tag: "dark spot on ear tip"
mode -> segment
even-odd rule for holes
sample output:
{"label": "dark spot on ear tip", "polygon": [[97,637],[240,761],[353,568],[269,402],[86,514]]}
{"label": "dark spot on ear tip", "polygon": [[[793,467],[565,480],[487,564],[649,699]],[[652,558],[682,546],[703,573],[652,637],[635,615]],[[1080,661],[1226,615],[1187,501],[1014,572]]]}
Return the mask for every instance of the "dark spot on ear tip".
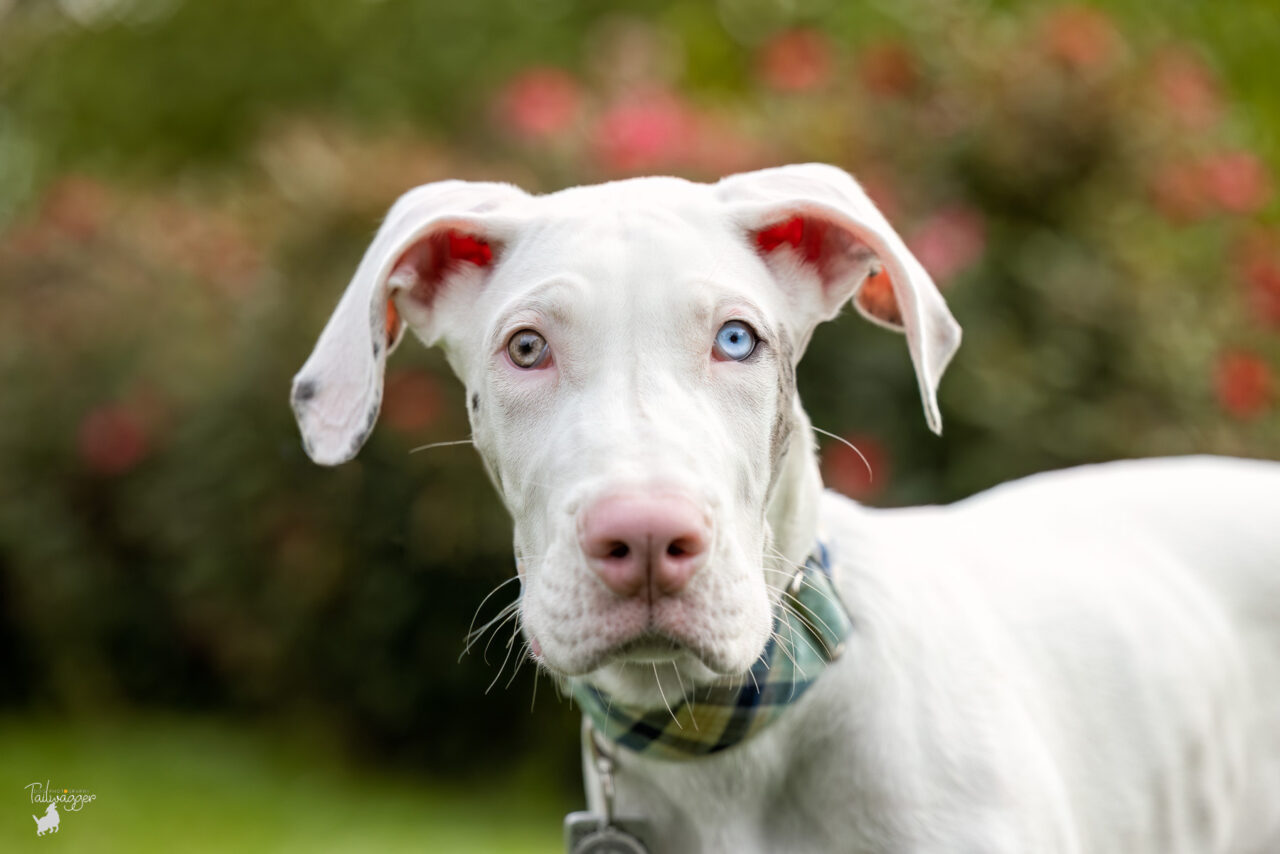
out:
{"label": "dark spot on ear tip", "polygon": [[471,408],[473,412],[478,412],[480,400],[479,399],[478,393],[473,393],[471,400]]}
{"label": "dark spot on ear tip", "polygon": [[317,390],[316,385],[313,381],[308,380],[297,383],[294,389],[293,397],[296,403],[305,403],[314,398]]}
{"label": "dark spot on ear tip", "polygon": [[374,426],[379,412],[380,403],[373,406],[368,410],[364,427],[357,435],[355,435],[351,444],[349,454],[354,457],[364,444],[372,432]]}

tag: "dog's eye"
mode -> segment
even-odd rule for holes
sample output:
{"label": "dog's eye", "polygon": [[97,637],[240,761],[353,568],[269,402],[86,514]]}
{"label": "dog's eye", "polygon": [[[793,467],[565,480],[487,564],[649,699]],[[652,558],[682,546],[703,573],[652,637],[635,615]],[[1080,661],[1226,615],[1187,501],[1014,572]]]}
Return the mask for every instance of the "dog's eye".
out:
{"label": "dog's eye", "polygon": [[749,357],[755,349],[757,342],[756,333],[744,322],[734,320],[726,323],[721,327],[715,338],[714,351],[719,358],[726,360],[741,361]]}
{"label": "dog's eye", "polygon": [[545,359],[549,351],[545,338],[537,332],[531,329],[523,329],[514,333],[508,341],[507,351],[512,363],[521,368],[528,369],[538,367]]}

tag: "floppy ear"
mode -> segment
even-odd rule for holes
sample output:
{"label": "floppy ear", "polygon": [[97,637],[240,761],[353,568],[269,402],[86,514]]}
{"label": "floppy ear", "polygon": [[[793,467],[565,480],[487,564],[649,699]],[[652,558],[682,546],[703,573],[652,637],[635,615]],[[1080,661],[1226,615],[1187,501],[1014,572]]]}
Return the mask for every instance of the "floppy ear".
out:
{"label": "floppy ear", "polygon": [[834,166],[806,163],[726,177],[715,186],[720,197],[729,207],[734,221],[761,256],[798,311],[802,335],[807,336],[817,322],[833,318],[850,298],[864,316],[882,326],[905,332],[929,427],[936,433],[941,433],[941,419],[936,399],[937,386],[946,367],[960,343],[961,330],[927,272],[852,177]]}
{"label": "floppy ear", "polygon": [[505,184],[447,181],[421,186],[403,195],[390,210],[309,357],[293,381],[292,402],[307,454],[317,463],[333,466],[353,458],[371,431],[380,408],[385,362],[404,332],[406,314],[423,340],[432,344],[440,335],[438,319],[430,309],[448,287],[479,287],[492,271],[514,226],[495,213],[503,203],[526,197],[519,189]]}

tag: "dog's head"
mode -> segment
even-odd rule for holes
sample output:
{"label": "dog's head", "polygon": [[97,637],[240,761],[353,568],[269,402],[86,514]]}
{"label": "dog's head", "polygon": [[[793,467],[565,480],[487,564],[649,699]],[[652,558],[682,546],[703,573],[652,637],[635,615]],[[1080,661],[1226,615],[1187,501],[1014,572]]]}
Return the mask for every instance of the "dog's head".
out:
{"label": "dog's head", "polygon": [[776,592],[812,543],[812,524],[796,506],[795,472],[809,472],[807,424],[796,400],[795,368],[814,327],[852,300],[865,317],[905,332],[930,427],[941,427],[934,391],[961,333],[928,275],[852,178],[833,166],[803,165],[741,174],[708,186],[671,178],[642,178],[533,197],[509,185],[450,181],[418,187],[395,203],[293,387],[293,403],[309,455],[322,464],[340,464],[357,454],[379,411],[384,363],[407,326],[427,345],[440,344],[465,387],[474,441],[513,519],[524,631],[539,662],[559,674],[592,674],[625,694],[624,663],[672,660],[695,682],[746,671],[760,654],[768,638]]}

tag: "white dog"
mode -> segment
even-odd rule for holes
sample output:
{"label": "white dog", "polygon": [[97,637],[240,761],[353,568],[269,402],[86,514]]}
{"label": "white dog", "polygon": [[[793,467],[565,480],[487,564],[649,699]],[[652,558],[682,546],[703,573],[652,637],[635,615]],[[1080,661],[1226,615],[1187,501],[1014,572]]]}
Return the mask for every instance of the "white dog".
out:
{"label": "white dog", "polygon": [[48,832],[58,832],[60,823],[60,815],[57,809],[57,803],[50,802],[43,817],[32,816],[37,825],[37,836],[41,836]]}
{"label": "white dog", "polygon": [[930,426],[941,429],[935,390],[961,334],[929,276],[851,177],[834,167],[807,164],[732,176],[712,185],[649,177],[534,197],[506,184],[447,182],[415,188],[394,205],[293,387],[293,402],[309,456],[330,466],[352,458],[371,431],[379,409],[384,363],[407,325],[428,345],[440,344],[465,388],[475,444],[514,521],[523,631],[537,664],[566,681],[590,719],[588,787],[593,809],[644,820],[655,852],[964,852],[968,854],[1273,854],[1280,849],[1280,464],[1206,458],[1120,463],[1034,477],[947,507],[873,511],[821,489],[810,426],[796,396],[795,369],[815,326],[851,301],[870,320],[904,331]]}

